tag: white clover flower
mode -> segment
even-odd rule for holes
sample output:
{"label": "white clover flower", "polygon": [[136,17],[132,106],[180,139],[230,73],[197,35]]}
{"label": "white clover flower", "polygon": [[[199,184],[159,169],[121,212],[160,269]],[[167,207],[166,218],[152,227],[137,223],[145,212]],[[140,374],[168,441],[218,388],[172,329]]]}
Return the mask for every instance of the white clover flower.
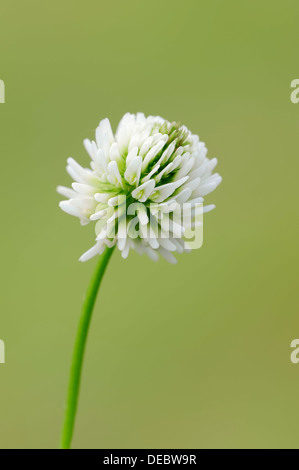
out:
{"label": "white clover flower", "polygon": [[[59,186],[57,191],[70,200],[60,202],[60,207],[69,214],[78,217],[83,225],[95,221],[96,244],[79,258],[85,261],[103,252],[106,247],[117,246],[125,259],[128,255],[130,248],[148,255],[154,260],[158,259],[158,253],[171,262],[177,262],[172,252],[180,253],[189,249],[184,236],[186,228],[183,219],[179,225],[175,220],[175,214],[188,202],[194,217],[196,204],[204,202],[203,197],[213,191],[221,181],[221,176],[212,173],[217,163],[217,158],[208,159],[206,146],[184,126],[166,120],[160,117],[145,117],[143,113],[127,114],[122,118],[114,136],[108,119],[102,120],[96,130],[96,142],[85,139],[84,144],[91,159],[91,169],[82,167],[72,158],[68,159],[67,171],[74,180],[71,189]],[[214,205],[204,206],[203,212],[211,211]]]}

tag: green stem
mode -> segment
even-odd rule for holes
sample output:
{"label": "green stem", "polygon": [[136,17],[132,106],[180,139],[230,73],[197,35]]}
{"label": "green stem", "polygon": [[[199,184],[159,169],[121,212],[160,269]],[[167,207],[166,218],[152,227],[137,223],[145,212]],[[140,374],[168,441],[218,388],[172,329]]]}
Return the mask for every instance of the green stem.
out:
{"label": "green stem", "polygon": [[61,447],[63,449],[68,449],[70,448],[73,432],[79,392],[81,372],[82,368],[84,353],[91,317],[97,294],[102,279],[107,265],[112,254],[114,247],[112,248],[107,248],[101,256],[85,296],[80,320],[74,347],[70,375],[64,424],[62,432]]}

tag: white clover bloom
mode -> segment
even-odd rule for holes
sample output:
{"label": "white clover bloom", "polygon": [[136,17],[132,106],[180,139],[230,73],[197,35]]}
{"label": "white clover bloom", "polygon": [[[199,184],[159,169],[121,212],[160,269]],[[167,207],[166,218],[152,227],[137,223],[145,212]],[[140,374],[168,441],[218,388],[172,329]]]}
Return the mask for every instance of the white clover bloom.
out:
{"label": "white clover bloom", "polygon": [[[188,245],[184,237],[185,229],[184,222],[176,223],[174,215],[184,204],[189,203],[189,207],[194,207],[199,203],[203,203],[204,197],[215,189],[221,181],[221,176],[212,173],[217,163],[217,158],[208,159],[206,146],[184,126],[166,120],[160,117],[145,117],[143,113],[131,114],[127,113],[121,120],[114,136],[108,119],[102,120],[96,130],[96,141],[85,140],[84,145],[91,159],[90,168],[83,168],[72,158],[67,159],[67,171],[74,181],[71,189],[59,186],[57,191],[69,200],[60,202],[60,207],[69,214],[78,217],[83,225],[95,221],[96,244],[79,258],[85,261],[103,252],[106,246],[111,247],[116,244],[125,259],[128,255],[130,248],[148,255],[154,260],[158,259],[158,253],[171,262],[177,262],[172,252],[180,253],[188,250]],[[203,212],[211,211],[214,205],[204,206]],[[191,211],[194,217],[195,209]]]}

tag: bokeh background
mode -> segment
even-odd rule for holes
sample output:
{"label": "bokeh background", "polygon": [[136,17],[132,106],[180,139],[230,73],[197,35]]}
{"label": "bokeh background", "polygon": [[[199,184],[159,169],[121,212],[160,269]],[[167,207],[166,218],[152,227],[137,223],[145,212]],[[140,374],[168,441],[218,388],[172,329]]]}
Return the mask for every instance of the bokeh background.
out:
{"label": "bokeh background", "polygon": [[77,259],[94,241],[93,226],[81,228],[77,220],[59,211],[56,185],[71,183],[65,171],[66,158],[72,156],[85,166],[89,162],[81,141],[92,137],[100,119],[109,116],[114,128],[125,112],[142,112],[182,121],[207,144],[210,157],[218,156],[223,184],[206,199],[218,208],[204,217],[204,247],[180,258],[176,267],[161,261],[157,264],[133,253],[126,262],[115,252],[103,284],[94,313],[85,360],[81,393],[73,446],[87,448],[285,448],[298,446],[299,394],[299,366],[290,362],[290,342],[299,335],[298,286],[298,140],[299,106],[290,102],[291,81],[298,76],[298,1],[201,1],[197,0],[105,1],[58,1],[44,2],[27,0],[1,3],[0,32],[0,77],[6,83],[6,103],[0,106],[1,204],[1,258],[0,337],[6,344],[6,364],[0,366],[0,448],[54,448],[58,445],[65,401],[70,359],[83,296],[96,262],[80,264]]}

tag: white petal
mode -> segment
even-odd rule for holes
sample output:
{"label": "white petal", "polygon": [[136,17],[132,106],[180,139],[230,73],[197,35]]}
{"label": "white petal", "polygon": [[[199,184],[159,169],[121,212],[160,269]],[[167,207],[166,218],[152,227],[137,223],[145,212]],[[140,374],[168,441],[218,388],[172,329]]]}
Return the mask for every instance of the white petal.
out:
{"label": "white petal", "polygon": [[196,196],[204,196],[215,190],[216,188],[220,183],[222,179],[219,175],[219,178],[216,180],[209,183],[204,184],[199,187],[196,191]]}
{"label": "white petal", "polygon": [[161,237],[157,240],[159,240],[160,247],[161,247],[169,251],[176,251],[176,245],[168,238]]}
{"label": "white petal", "polygon": [[200,171],[196,173],[198,173],[198,176],[202,176],[206,174],[211,174],[212,170],[213,171],[217,164],[217,158],[214,158],[210,160],[207,157],[199,167]]}
{"label": "white petal", "polygon": [[[175,179],[179,179],[185,176],[189,173],[193,166],[195,161],[194,157],[190,157],[190,154],[188,154],[187,160],[182,166],[175,176]],[[184,156],[185,158],[185,155]]]}
{"label": "white petal", "polygon": [[72,158],[71,157],[67,159],[67,161],[68,165],[76,171],[80,176],[85,177],[86,172],[91,171],[87,169],[85,169]]}
{"label": "white petal", "polygon": [[141,147],[139,153],[141,156],[145,156],[150,149],[152,145],[153,139],[152,135],[151,137],[150,135],[145,141]]}
{"label": "white petal", "polygon": [[140,156],[135,156],[130,162],[125,172],[124,176],[127,182],[131,185],[135,184],[136,186],[139,184],[140,174],[141,173],[142,157]]}
{"label": "white petal", "polygon": [[76,193],[76,192],[69,188],[62,186],[58,186],[57,188],[57,192],[63,196],[67,198],[73,198],[77,196]]}
{"label": "white petal", "polygon": [[111,193],[97,193],[94,195],[94,199],[98,202],[103,203],[107,203],[110,198],[111,198]]}
{"label": "white petal", "polygon": [[151,248],[155,249],[155,250],[159,248],[159,244],[158,239],[152,236],[147,239],[151,247]]}
{"label": "white petal", "polygon": [[156,251],[149,247],[145,247],[144,250],[149,257],[154,261],[158,261],[159,259],[159,257],[157,251]]}
{"label": "white petal", "polygon": [[166,163],[172,155],[174,151],[176,145],[177,139],[175,139],[166,149],[163,153],[159,160],[158,160],[157,164],[159,164],[161,165]]}
{"label": "white petal", "polygon": [[108,200],[108,205],[111,207],[119,206],[123,205],[126,201],[126,196],[122,194],[119,194],[119,195],[112,197]]}
{"label": "white petal", "polygon": [[80,218],[82,217],[82,213],[78,208],[74,206],[68,201],[61,201],[59,204],[59,206],[62,210],[70,215],[72,215]]}
{"label": "white petal", "polygon": [[159,252],[165,260],[172,264],[176,264],[177,262],[177,260],[172,253],[171,253],[167,250],[162,247],[160,247],[158,251],[160,251]]}
{"label": "white petal", "polygon": [[85,179],[80,176],[71,166],[67,165],[66,169],[71,178],[76,181],[83,183],[85,182]]}
{"label": "white petal", "polygon": [[213,210],[213,208],[214,210],[216,206],[213,204],[209,205],[207,205],[203,207],[203,213],[207,213]]}
{"label": "white petal", "polygon": [[91,158],[94,159],[94,152],[93,148],[92,143],[89,139],[84,139],[83,143],[86,150]]}
{"label": "white petal", "polygon": [[172,238],[171,240],[174,245],[176,246],[176,250],[179,254],[184,252],[184,246],[185,244],[183,240],[179,238]]}
{"label": "white petal", "polygon": [[188,181],[185,185],[185,188],[187,188],[191,190],[191,192],[192,192],[198,188],[199,188],[201,179],[198,177],[191,181],[189,179]]}
{"label": "white petal", "polygon": [[69,200],[70,203],[75,207],[77,207],[83,211],[93,211],[95,207],[96,204],[94,198],[87,196],[80,196],[82,197],[77,197]]}
{"label": "white petal", "polygon": [[119,150],[118,145],[115,141],[111,146],[109,154],[111,160],[119,161],[121,158],[121,156]]}
{"label": "white petal", "polygon": [[167,165],[155,178],[156,183],[158,183],[161,181],[162,177],[171,173],[172,172],[180,165],[182,158],[181,156],[177,156],[174,160]]}
{"label": "white petal", "polygon": [[204,198],[202,197],[198,197],[188,200],[188,203],[192,205],[195,204],[199,203],[203,203],[204,202]]}
{"label": "white petal", "polygon": [[187,187],[180,192],[180,193],[175,196],[174,197],[179,204],[182,204],[189,200],[190,197],[192,193],[191,189],[190,189]]}
{"label": "white petal", "polygon": [[97,129],[96,130],[96,140],[98,147],[103,149],[107,158],[109,155],[109,151],[111,146],[114,141],[114,138],[109,119],[107,118],[101,121]]}
{"label": "white petal", "polygon": [[101,210],[95,213],[90,216],[90,220],[95,221],[100,219],[106,215],[107,215],[107,209],[102,209],[104,210]]}
{"label": "white petal", "polygon": [[79,261],[83,262],[87,261],[103,251],[103,247],[105,247],[105,244],[104,246],[103,241],[101,241],[97,243],[80,257],[79,260]]}
{"label": "white petal", "polygon": [[122,256],[123,259],[126,259],[127,258],[129,253],[130,247],[129,241],[126,242],[128,243],[126,243],[124,248],[120,251],[122,251],[121,257]]}
{"label": "white petal", "polygon": [[129,153],[135,147],[137,147],[139,150],[140,138],[140,133],[135,133],[131,138],[129,143],[128,152]]}
{"label": "white petal", "polygon": [[80,183],[72,183],[72,186],[75,191],[80,194],[90,196],[94,196],[96,189],[93,187],[89,185]]}
{"label": "white petal", "polygon": [[119,146],[120,152],[122,155],[127,149],[128,151],[128,146],[129,140],[131,136],[132,130],[135,123],[135,116],[129,113],[127,113],[121,120],[119,124],[115,135],[116,139],[117,142]]}
{"label": "white petal", "polygon": [[111,161],[108,165],[108,180],[109,180],[111,184],[119,185],[119,186],[123,187],[122,179],[120,174],[118,166],[116,161]]}
{"label": "white petal", "polygon": [[153,180],[149,180],[148,182],[144,183],[135,189],[132,193],[132,195],[133,197],[141,202],[145,202],[149,197],[153,191],[155,186],[155,181]]}
{"label": "white petal", "polygon": [[151,195],[150,199],[155,202],[161,202],[163,201],[173,194],[175,190],[181,186],[188,180],[188,175],[180,180],[160,186],[156,186],[156,191]]}
{"label": "white petal", "polygon": [[162,149],[164,146],[167,139],[166,138],[163,138],[155,145],[149,151],[144,158],[142,165],[142,171],[144,171],[147,167],[149,163],[153,160]]}
{"label": "white petal", "polygon": [[147,216],[147,211],[144,205],[143,204],[139,204],[137,210],[138,219],[139,219],[141,225],[146,225],[149,221],[148,214]]}
{"label": "white petal", "polygon": [[129,151],[126,159],[126,163],[127,167],[129,166],[130,162],[136,158],[138,154],[138,147],[136,146],[134,147]]}
{"label": "white petal", "polygon": [[118,238],[117,245],[120,251],[124,250],[125,247],[127,243],[127,228],[126,219],[124,218],[121,222],[118,227],[118,235],[117,233]]}
{"label": "white petal", "polygon": [[143,178],[142,179],[142,183],[143,183],[151,179],[154,174],[159,170],[160,165],[156,164],[149,174],[147,175]]}

